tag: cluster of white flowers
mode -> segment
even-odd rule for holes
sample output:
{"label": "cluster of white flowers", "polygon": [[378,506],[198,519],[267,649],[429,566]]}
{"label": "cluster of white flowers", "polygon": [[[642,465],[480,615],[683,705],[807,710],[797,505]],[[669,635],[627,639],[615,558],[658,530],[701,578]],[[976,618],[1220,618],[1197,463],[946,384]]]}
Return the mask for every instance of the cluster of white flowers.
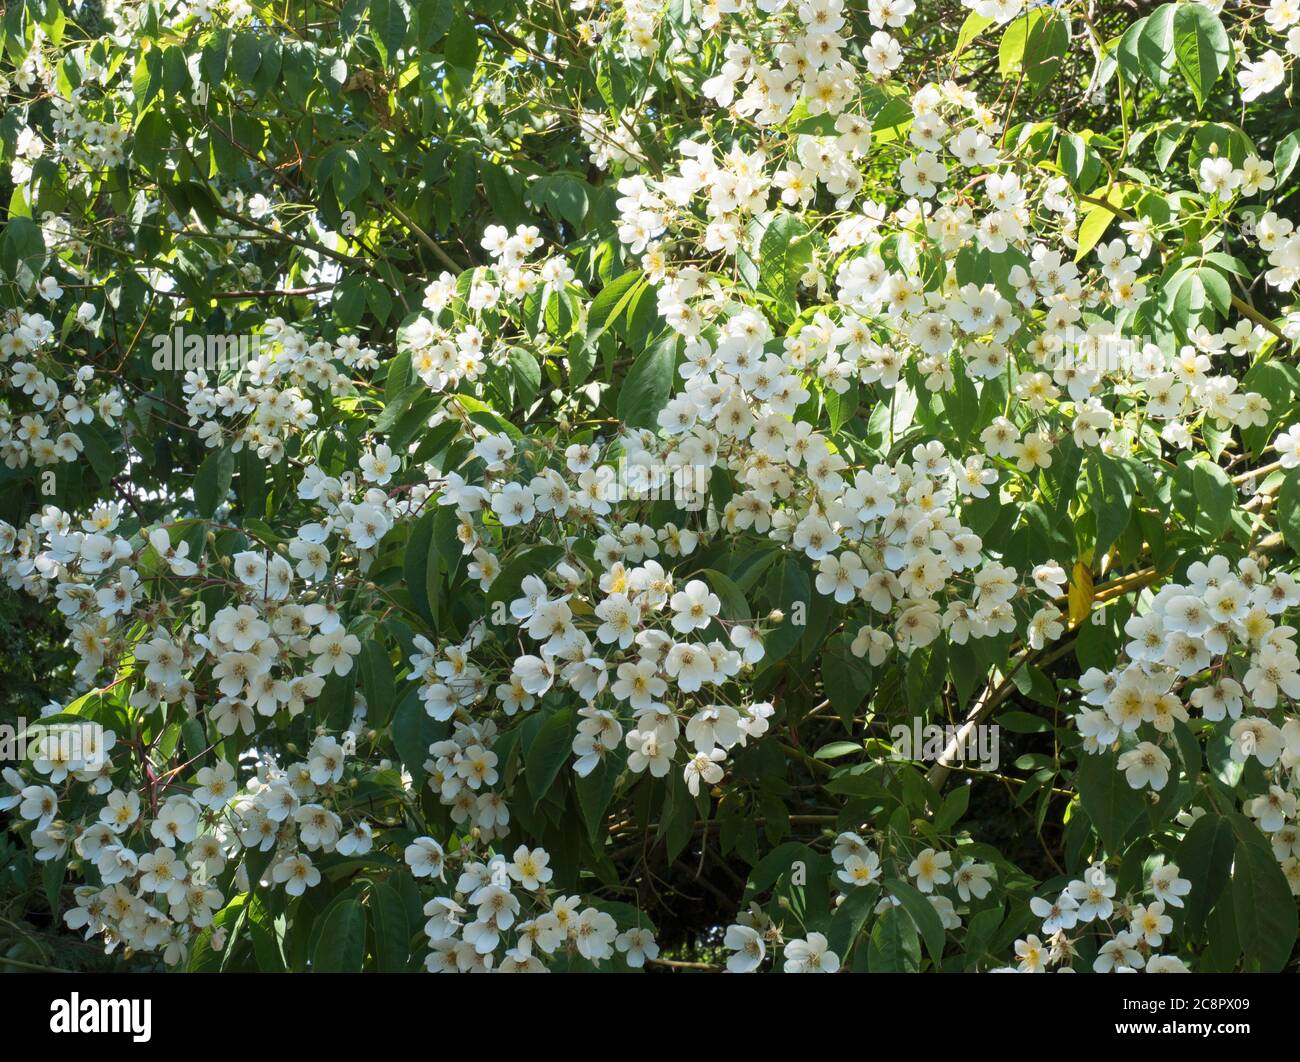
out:
{"label": "cluster of white flowers", "polygon": [[1117,765],[1133,788],[1161,791],[1168,783],[1178,755],[1175,728],[1193,717],[1216,723],[1229,720],[1229,758],[1235,764],[1257,763],[1269,790],[1246,801],[1244,809],[1272,839],[1274,851],[1293,891],[1300,896],[1300,869],[1295,791],[1300,788],[1300,721],[1283,709],[1300,696],[1300,663],[1293,626],[1278,623],[1277,617],[1300,603],[1300,584],[1287,572],[1266,573],[1249,557],[1234,566],[1221,555],[1189,566],[1186,583],[1166,583],[1124,627],[1128,638],[1122,663],[1111,673],[1092,667],[1080,679],[1086,706],[1073,717],[1087,753],[1097,754],[1120,748]]}
{"label": "cluster of white flowers", "polygon": [[[225,902],[213,881],[244,852],[269,852],[263,886],[282,886],[289,896],[298,896],[322,879],[309,853],[363,854],[373,846],[370,824],[363,817],[347,823],[331,808],[347,790],[343,775],[356,740],[350,731],[340,741],[322,733],[313,743],[304,760],[280,769],[270,757],[251,752],[253,775],[240,783],[235,763],[220,759],[181,783],[170,777],[155,779],[147,805],[137,791],[113,788],[107,755],[116,739],[109,731],[102,750],[81,749],[82,758],[104,756],[105,771],[94,773],[86,794],[100,799],[84,802],[81,822],[64,820],[56,793],[49,785],[24,785],[17,772],[8,768],[3,776],[15,792],[0,799],[0,811],[16,807],[21,818],[32,822],[39,841],[38,860],[63,859],[74,848],[76,857],[95,867],[101,886],[80,886],[76,891],[77,906],[63,915],[68,927],[102,938],[107,948],[159,953],[168,965],[185,962],[199,932],[213,925],[213,915]],[[86,781],[76,764],[36,758],[33,769],[48,774],[50,783],[63,783],[69,776]],[[244,893],[250,888],[247,862],[239,862],[233,882]]]}
{"label": "cluster of white flowers", "polygon": [[1049,938],[1046,944],[1037,934],[1030,934],[1014,943],[1018,966],[1000,968],[997,972],[1042,973],[1054,965],[1068,971],[1077,954],[1079,937],[1090,923],[1108,937],[1099,946],[1091,968],[1096,972],[1189,973],[1187,965],[1175,955],[1158,953],[1162,946],[1168,947],[1175,924],[1166,909],[1184,907],[1183,898],[1191,892],[1191,883],[1180,877],[1178,865],[1164,862],[1151,875],[1147,886],[1154,898],[1147,904],[1135,903],[1132,896],[1116,901],[1117,884],[1100,865],[1089,868],[1082,878],[1070,881],[1054,901],[1035,896],[1029,904],[1034,915],[1043,920],[1041,932]]}
{"label": "cluster of white flowers", "polygon": [[[1074,215],[1059,176],[1019,173],[1016,154],[996,149],[997,119],[969,93],[952,83],[924,88],[912,101],[911,141],[920,151],[899,164],[903,191],[919,196],[890,213],[869,199],[853,209],[863,182],[859,161],[873,144],[870,121],[845,113],[836,118],[837,136],[794,135],[791,160],[775,171],[766,154],[733,148],[719,160],[710,145],[687,140],[680,172],[653,182],[639,175],[619,181],[620,239],[659,283],[659,312],[688,341],[689,379],[718,368],[744,379],[773,368],[778,412],[790,416],[808,394],[780,389],[780,372],[804,371],[840,395],[855,381],[895,390],[910,366],[918,368],[929,391],[952,391],[958,371],[974,382],[1006,378],[1014,358],[1009,343],[1022,344],[1037,365],[1019,373],[1008,412],[980,435],[987,456],[1013,461],[1023,473],[1051,466],[1054,439],[1068,429],[1077,445],[1127,454],[1147,420],[1160,424],[1162,440],[1181,449],[1193,446],[1192,427],[1204,420],[1219,428],[1266,425],[1272,404],[1259,393],[1241,390],[1231,362],[1215,373],[1214,356],[1252,356],[1269,336],[1261,326],[1243,319],[1214,332],[1199,325],[1191,343],[1174,350],[1127,336],[1117,324],[1094,318],[1099,309],[1132,310],[1147,294],[1139,273],[1155,251],[1149,220],[1125,221],[1126,236],[1095,247],[1099,268],[1090,274],[1029,234],[1034,186],[1041,210]],[[762,354],[773,335],[767,323],[693,265],[674,268],[665,249],[673,241],[726,257],[738,256],[752,219],[765,211],[774,185],[789,206],[806,206],[822,185],[836,198],[836,209],[853,211],[826,239],[827,253],[837,256],[837,300],[827,303],[823,275],[813,258],[802,281],[811,285],[821,310],[785,337],[780,355]],[[941,290],[927,290],[921,274],[928,253],[951,258],[968,248],[1022,256],[1008,271],[1005,291],[992,283],[959,283],[953,270]],[[1289,289],[1290,223],[1267,211],[1258,222],[1259,235],[1276,260],[1269,282]],[[938,152],[945,149],[982,184],[989,209],[977,216],[967,190],[938,194],[949,173]],[[1230,169],[1234,194],[1267,191],[1271,165],[1254,158],[1243,171]],[[953,111],[969,116],[971,125],[951,120]],[[685,406],[699,399],[686,393],[676,400]],[[718,330],[716,353],[705,337]],[[939,195],[937,210],[921,201]]]}
{"label": "cluster of white flowers", "polygon": [[548,295],[563,293],[574,280],[574,272],[561,256],[552,255],[536,263],[527,260],[543,246],[537,227],[520,225],[512,236],[504,226],[489,225],[481,242],[495,262],[492,269],[477,269],[468,275],[469,287],[462,291],[456,277],[446,271],[425,288],[423,307],[429,314],[420,316],[406,328],[399,344],[410,351],[412,370],[433,392],[453,391],[463,382],[471,385],[483,375],[493,358],[500,358],[504,352],[493,349],[489,337],[477,322],[467,321],[456,331],[439,326],[439,315],[453,305],[473,315],[517,308],[528,295],[539,294],[544,303]]}
{"label": "cluster of white flowers", "polygon": [[768,944],[779,943],[783,949],[784,959],[783,968],[785,973],[836,973],[840,970],[841,959],[829,946],[829,939],[820,932],[810,931],[805,938],[782,939],[780,930],[766,913],[755,905],[752,909],[741,913],[737,922],[727,927],[723,944],[731,953],[726,960],[726,969],[733,973],[755,973],[766,959]]}
{"label": "cluster of white flowers", "polygon": [[[839,970],[842,958],[829,949],[829,939],[820,932],[809,932],[805,938],[784,939],[782,928],[755,905],[725,931],[724,946],[731,952],[725,965],[730,972],[745,973],[757,971],[766,959],[768,946],[782,947],[786,973],[833,973]],[[962,929],[966,905],[989,896],[996,878],[996,867],[966,856],[953,870],[953,853],[925,846],[909,858],[901,857],[914,886],[933,908],[945,932]],[[856,889],[879,884],[883,878],[881,857],[860,834],[846,830],[836,837],[830,853],[838,884]],[[877,915],[902,903],[897,895],[887,892],[874,904]],[[849,890],[834,899],[837,907],[849,899]]]}
{"label": "cluster of white flowers", "polygon": [[[1237,75],[1243,101],[1249,102],[1274,92],[1286,80],[1288,68],[1300,55],[1300,11],[1291,0],[1270,0],[1263,18],[1269,32],[1268,47],[1253,60],[1243,54]],[[1285,40],[1277,45],[1283,49],[1282,55],[1272,46],[1280,36]],[[1223,7],[1222,0],[1216,6]]]}
{"label": "cluster of white flowers", "polygon": [[[229,374],[225,382],[202,366],[185,372],[183,388],[189,422],[206,447],[215,449],[227,444],[234,453],[247,446],[272,466],[284,462],[286,441],[296,433],[306,432],[318,421],[311,392],[339,395],[354,393],[352,382],[335,362],[351,368],[372,369],[378,364],[374,351],[361,345],[354,336],[342,336],[335,344],[321,338],[311,342],[301,331],[272,317],[256,339],[257,355],[249,357],[243,371]],[[245,338],[244,349],[252,346]],[[241,349],[234,343],[232,353]]]}
{"label": "cluster of white flowers", "polygon": [[[64,860],[70,852],[95,868],[101,885],[76,888],[76,907],[63,914],[68,927],[102,939],[107,949],[158,953],[168,965],[182,964],[226,900],[213,883],[229,865],[236,865],[233,886],[239,890],[280,888],[294,898],[322,882],[318,860],[331,854],[358,859],[386,840],[385,822],[376,834],[364,804],[349,799],[357,779],[376,772],[356,758],[356,734],[350,729],[337,738],[320,732],[302,760],[280,768],[268,754],[248,753],[252,774],[240,782],[236,765],[224,760],[198,770],[185,782],[161,782],[144,805],[137,791],[113,788],[107,755],[117,741],[110,730],[98,748],[82,747],[76,760],[67,759],[57,741],[38,749],[32,766],[49,784],[26,784],[17,770],[6,768],[2,776],[11,792],[0,798],[0,808],[30,824],[38,861]],[[486,851],[479,862],[468,836],[452,853],[463,869],[453,892],[427,902],[430,971],[492,969],[498,947],[506,948],[496,968],[516,973],[545,970],[537,957],[564,950],[597,964],[619,952],[633,968],[659,955],[651,928],[634,925],[620,932],[614,917],[571,896],[551,896],[546,887],[553,874],[546,851],[518,846],[511,861]],[[425,765],[445,781],[483,752],[478,742],[491,740],[491,731],[458,734],[458,741],[436,743],[429,751],[439,762]],[[438,842],[426,835],[405,845],[405,862],[414,878],[444,881],[447,858]],[[75,780],[94,798],[79,823],[65,820],[55,788]],[[533,918],[520,918],[520,900],[510,892],[514,881],[538,910]],[[249,858],[264,852],[260,882],[249,882]],[[216,927],[209,946],[221,950],[229,927]],[[473,835],[484,844],[492,837],[490,824]],[[403,772],[400,787],[409,792],[411,779]],[[467,905],[477,908],[474,919],[464,918]],[[505,830],[504,810],[494,824]],[[389,763],[380,761],[377,772],[390,771]],[[471,772],[459,772],[477,786]]]}
{"label": "cluster of white flowers", "polygon": [[[840,114],[859,93],[860,72],[849,59],[850,40],[840,32],[846,29],[845,4],[840,0],[808,0],[793,6],[785,0],[759,0],[762,49],[756,54],[746,34],[727,43],[723,67],[701,87],[705,97],[759,126],[773,126],[786,118],[801,104],[809,115]],[[904,59],[901,45],[888,31],[903,28],[916,7],[914,0],[871,0],[866,11],[874,31],[868,41],[859,42],[868,76],[880,80],[899,67]],[[700,27],[716,32],[724,15],[751,12],[747,5],[721,0],[700,7]]]}
{"label": "cluster of white flowers", "polygon": [[[112,430],[126,409],[120,389],[100,383],[93,366],[82,366],[71,380],[64,382],[53,358],[58,342],[54,323],[38,312],[6,314],[0,325],[0,378],[5,385],[0,398],[0,457],[9,468],[38,467],[78,461],[86,447],[77,426],[99,424]],[[64,295],[53,277],[46,276],[37,287],[41,295],[53,303]],[[96,315],[93,307],[84,303],[76,312],[76,322],[86,328]]]}
{"label": "cluster of white flowers", "polygon": [[597,966],[621,953],[629,967],[640,968],[660,954],[651,928],[638,925],[620,931],[614,916],[594,905],[583,906],[581,896],[554,894],[546,887],[554,875],[546,849],[519,845],[509,857],[494,853],[480,860],[475,852],[462,848],[448,856],[432,837],[418,837],[405,850],[405,861],[416,878],[445,882],[450,861],[461,864],[453,895],[439,895],[425,903],[424,914],[429,917],[424,929],[430,948],[425,965],[430,972],[488,972],[536,973],[548,970],[545,961],[566,950]]}

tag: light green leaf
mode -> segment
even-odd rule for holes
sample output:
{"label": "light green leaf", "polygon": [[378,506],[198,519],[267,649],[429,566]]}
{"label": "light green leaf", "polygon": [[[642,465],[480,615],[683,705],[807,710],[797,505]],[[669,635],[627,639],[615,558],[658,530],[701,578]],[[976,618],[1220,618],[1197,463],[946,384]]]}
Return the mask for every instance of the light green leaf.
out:
{"label": "light green leaf", "polygon": [[777,316],[784,321],[793,320],[798,311],[796,297],[799,284],[811,261],[812,256],[811,231],[805,222],[791,214],[782,212],[775,215],[764,229],[758,249],[759,289],[772,298]]}
{"label": "light green leaf", "polygon": [[1227,65],[1231,52],[1229,41],[1218,16],[1203,4],[1193,2],[1177,4],[1173,21],[1174,51],[1178,68],[1186,80],[1198,103],[1202,107],[1211,89]]}

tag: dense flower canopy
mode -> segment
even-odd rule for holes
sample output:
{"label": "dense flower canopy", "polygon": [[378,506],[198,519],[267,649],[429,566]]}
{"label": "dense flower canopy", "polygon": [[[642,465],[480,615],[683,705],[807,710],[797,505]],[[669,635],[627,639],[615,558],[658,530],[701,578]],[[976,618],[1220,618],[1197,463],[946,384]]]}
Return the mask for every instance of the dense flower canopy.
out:
{"label": "dense flower canopy", "polygon": [[668,968],[678,963],[751,970],[1277,970],[1292,960],[1300,889],[1300,581],[1299,231],[1295,229],[1300,3],[837,0],[382,0],[264,5],[253,0],[15,0],[0,19],[0,204],[0,567],[11,614],[42,616],[18,637],[51,642],[38,699],[6,693],[5,717],[31,745],[2,770],[9,880],[33,924],[9,955],[39,961],[60,927],[116,958],[183,969],[515,971]]}

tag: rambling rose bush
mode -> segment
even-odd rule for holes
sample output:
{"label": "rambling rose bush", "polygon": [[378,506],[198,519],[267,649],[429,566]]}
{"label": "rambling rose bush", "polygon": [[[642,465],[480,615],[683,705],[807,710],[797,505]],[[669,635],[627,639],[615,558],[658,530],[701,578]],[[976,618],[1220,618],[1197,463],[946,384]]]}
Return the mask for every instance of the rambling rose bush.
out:
{"label": "rambling rose bush", "polygon": [[1300,28],[1295,0],[1245,4],[699,0],[360,0],[268,6],[250,0],[15,0],[0,21],[4,228],[0,240],[0,573],[69,647],[35,678],[49,702],[8,693],[3,887],[24,923],[5,931],[5,962],[42,967],[63,933],[133,965],[205,970],[938,970],[1277,971],[1292,962],[1300,887],[1300,741],[1296,553],[1300,546],[1300,234],[1294,226],[1300,114],[1290,107]]}

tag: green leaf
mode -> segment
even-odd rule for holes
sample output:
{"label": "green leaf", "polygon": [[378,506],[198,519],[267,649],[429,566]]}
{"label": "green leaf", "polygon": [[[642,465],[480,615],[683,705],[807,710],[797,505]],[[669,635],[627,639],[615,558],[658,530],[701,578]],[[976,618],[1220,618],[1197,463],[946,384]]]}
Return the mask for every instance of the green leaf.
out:
{"label": "green leaf", "polygon": [[240,31],[234,35],[231,45],[230,63],[237,77],[243,85],[250,86],[262,62],[262,50],[259,35],[250,31]]}
{"label": "green leaf", "polygon": [[1136,85],[1143,71],[1139,51],[1139,45],[1142,34],[1145,30],[1150,17],[1144,17],[1130,24],[1122,36],[1115,51],[1115,59],[1123,77],[1132,85]]}
{"label": "green leaf", "polygon": [[920,943],[915,925],[910,915],[900,907],[890,906],[884,910],[873,925],[869,941],[868,956],[869,970],[874,973],[891,973],[918,972],[920,967]]}
{"label": "green leaf", "polygon": [[[163,61],[161,49],[151,48],[137,59],[132,81],[132,91],[137,113],[142,113],[162,90],[164,81]],[[213,83],[219,83],[224,73],[224,50],[218,51],[216,44],[221,39],[215,37],[204,52],[202,60],[203,68]]]}
{"label": "green leaf", "polygon": [[878,886],[872,884],[852,889],[835,910],[827,934],[829,949],[843,960],[847,958],[850,951],[876,903],[879,892]]}
{"label": "green leaf", "polygon": [[371,177],[369,165],[359,148],[338,145],[327,154],[321,163],[322,177],[327,177],[334,190],[340,208],[345,209],[369,187]]}
{"label": "green leaf", "polygon": [[212,517],[219,505],[226,499],[234,474],[234,455],[227,446],[208,454],[195,476],[193,490],[196,511],[202,516]]}
{"label": "green leaf", "polygon": [[1072,182],[1079,183],[1091,160],[1088,145],[1084,138],[1076,134],[1070,133],[1061,137],[1058,147],[1057,163]]}
{"label": "green leaf", "polygon": [[389,433],[416,400],[429,393],[428,388],[419,380],[401,389],[394,398],[387,399],[387,404],[374,421],[373,428],[376,433]]}
{"label": "green leaf", "polygon": [[616,408],[618,418],[631,427],[656,428],[658,415],[671,397],[676,359],[677,337],[670,333],[654,345],[641,353],[628,373],[618,393]]}
{"label": "green leaf", "polygon": [[1011,22],[1004,32],[999,49],[999,71],[1005,77],[1022,73],[1034,94],[1042,90],[1056,74],[1069,45],[1069,33],[1064,19],[1052,10],[1040,7],[1033,9]]}
{"label": "green leaf", "polygon": [[929,646],[915,650],[907,660],[905,678],[905,692],[908,706],[912,712],[919,715],[939,698],[947,677],[947,650],[943,641],[936,641]]}
{"label": "green leaf", "polygon": [[253,893],[247,907],[247,916],[245,922],[252,944],[258,968],[261,972],[276,973],[286,971],[286,963],[283,951],[283,921],[279,927],[260,895]]}
{"label": "green leaf", "polygon": [[369,894],[369,903],[373,933],[375,966],[378,971],[384,973],[399,973],[408,969],[410,960],[410,940],[412,933],[405,904],[394,886],[385,881],[372,884]]}
{"label": "green leaf", "polygon": [[247,446],[239,455],[239,478],[237,488],[237,494],[242,512],[249,518],[245,522],[245,526],[251,529],[257,528],[253,520],[259,521],[266,516],[266,504],[268,496],[268,486],[267,482],[268,468],[266,462],[259,458],[255,449]]}
{"label": "green leaf", "polygon": [[1228,279],[1218,270],[1207,266],[1196,269],[1197,277],[1203,287],[1207,300],[1221,318],[1226,318],[1230,313],[1232,302],[1232,294]]}
{"label": "green leaf", "polygon": [[1075,261],[1081,261],[1097,244],[1101,240],[1112,221],[1117,216],[1109,207],[1102,205],[1091,205],[1084,215],[1079,227],[1075,257]]}
{"label": "green leaf", "polygon": [[771,603],[781,609],[784,614],[782,622],[769,632],[764,643],[765,651],[762,666],[770,666],[788,655],[805,631],[812,588],[810,579],[803,566],[793,557],[788,557],[780,567],[778,578],[772,588]]}
{"label": "green leaf", "polygon": [[1169,73],[1175,66],[1173,21],[1179,4],[1170,3],[1162,6],[1145,19],[1136,43],[1137,58],[1143,73],[1160,89],[1167,88],[1169,81]]}
{"label": "green leaf", "polygon": [[625,312],[633,297],[634,291],[644,279],[641,273],[633,271],[622,274],[608,283],[598,292],[589,309],[587,319],[588,342],[592,343]]}
{"label": "green leaf", "polygon": [[1274,171],[1273,175],[1277,186],[1282,187],[1290,176],[1300,158],[1300,130],[1288,133],[1276,146],[1273,159]]}
{"label": "green leaf", "polygon": [[450,27],[455,13],[452,0],[417,0],[413,14],[418,25],[418,40],[421,46],[428,48],[437,43],[446,33]]}
{"label": "green leaf", "polygon": [[111,447],[97,428],[89,424],[76,426],[76,433],[82,440],[86,459],[102,486],[108,487],[120,467],[120,455],[116,457]]}
{"label": "green leaf", "polygon": [[387,651],[379,639],[370,639],[362,645],[361,660],[362,687],[366,698],[367,718],[371,725],[381,728],[387,724],[396,706],[396,693],[394,671]]}
{"label": "green leaf", "polygon": [[1099,754],[1082,754],[1076,774],[1076,782],[1083,807],[1109,854],[1118,855],[1123,852],[1123,842],[1130,828],[1146,810],[1146,800],[1142,795],[1130,787],[1123,773],[1118,770],[1116,756],[1110,752]]}
{"label": "green leaf", "polygon": [[1178,68],[1185,78],[1197,101],[1198,107],[1202,107],[1210,90],[1228,64],[1231,49],[1229,41],[1218,16],[1207,7],[1198,2],[1177,4],[1173,20],[1174,52]]}
{"label": "green leaf", "polygon": [[847,422],[853,418],[859,408],[859,391],[857,382],[853,380],[842,394],[828,387],[824,393],[824,401],[832,432],[839,432]]}
{"label": "green leaf", "polygon": [[805,844],[795,841],[787,841],[774,848],[753,865],[746,883],[744,894],[746,901],[768,890],[784,876],[789,874],[795,863],[804,862],[805,868],[820,858],[816,852]]}
{"label": "green leaf", "polygon": [[405,584],[415,604],[417,611],[431,624],[433,619],[427,588],[429,548],[432,536],[432,527],[436,512],[436,508],[430,508],[423,513],[412,528],[403,555],[403,575]]}
{"label": "green leaf", "polygon": [[332,672],[326,676],[323,689],[315,704],[317,720],[332,728],[341,730],[348,725],[354,711],[357,670],[355,666],[347,674],[341,676]]}
{"label": "green leaf", "polygon": [[423,765],[429,757],[429,746],[441,736],[446,726],[433,719],[428,713],[416,687],[412,685],[400,700],[394,715],[391,729],[394,749],[418,786],[422,783],[426,774]]}
{"label": "green leaf", "polygon": [[1241,392],[1253,391],[1262,395],[1271,405],[1265,424],[1241,428],[1242,440],[1257,459],[1270,449],[1278,429],[1286,420],[1286,416],[1296,395],[1300,390],[1300,373],[1292,366],[1270,358],[1256,361],[1241,381]]}
{"label": "green leaf", "polygon": [[7,219],[0,241],[0,267],[10,277],[16,277],[21,267],[25,267],[39,278],[45,258],[45,245],[41,230],[30,217],[17,216]]}
{"label": "green leaf", "polygon": [[1234,918],[1247,972],[1279,972],[1285,967],[1296,944],[1298,924],[1296,904],[1285,875],[1280,868],[1267,839],[1253,822],[1237,812],[1229,816],[1236,842],[1231,888]]}
{"label": "green leaf", "polygon": [[396,53],[404,43],[408,27],[408,8],[405,0],[371,0],[370,13],[372,36],[382,48],[386,65],[390,65]]}
{"label": "green leaf", "polygon": [[986,29],[995,23],[993,19],[971,11],[964,20],[952,53],[954,59]]}
{"label": "green leaf", "polygon": [[453,399],[466,410],[472,421],[494,432],[503,432],[516,442],[523,438],[523,434],[518,426],[498,413],[486,403],[470,395],[457,393]]}
{"label": "green leaf", "polygon": [[1002,922],[1003,909],[1001,904],[994,907],[974,913],[969,920],[965,942],[965,958],[964,969],[971,970],[987,955],[995,933]]}
{"label": "green leaf", "polygon": [[1199,937],[1208,916],[1228,881],[1233,862],[1234,836],[1231,823],[1222,815],[1207,813],[1198,818],[1184,836],[1178,850],[1176,862],[1181,876],[1191,883],[1191,890],[1185,899],[1184,929],[1191,937]]}
{"label": "green leaf", "polygon": [[829,761],[848,755],[857,754],[863,752],[863,747],[860,743],[851,741],[836,741],[823,746],[814,753],[814,759]]}
{"label": "green leaf", "polygon": [[1224,533],[1231,521],[1231,514],[1235,499],[1235,493],[1230,480],[1222,468],[1208,460],[1190,461],[1192,483],[1198,508],[1196,524],[1215,539]]}
{"label": "green leaf", "polygon": [[759,289],[773,299],[778,319],[791,322],[798,313],[797,292],[799,284],[812,260],[811,231],[805,222],[793,215],[782,212],[775,215],[764,230],[758,248]]}
{"label": "green leaf", "polygon": [[852,636],[843,634],[829,638],[822,653],[822,682],[827,696],[846,728],[851,732],[854,718],[870,690],[870,669],[866,661],[855,656],[851,650]]}
{"label": "green leaf", "polygon": [[967,810],[970,801],[971,787],[967,785],[959,785],[948,794],[939,810],[933,817],[932,823],[935,829],[941,832],[949,831],[958,823]]}
{"label": "green leaf", "polygon": [[1051,730],[1051,726],[1046,720],[1026,712],[1013,711],[999,713],[996,718],[997,724],[1004,730],[1014,733],[1023,733],[1027,734],[1047,732]]}
{"label": "green leaf", "polygon": [[522,410],[528,410],[537,399],[542,384],[542,375],[541,368],[535,356],[528,350],[523,347],[511,347],[508,356],[508,362],[515,391],[515,402]]}
{"label": "green leaf", "polygon": [[945,940],[945,932],[940,916],[927,897],[909,883],[896,879],[887,879],[881,884],[885,892],[897,898],[920,931],[931,960],[937,966],[941,958]]}
{"label": "green leaf", "polygon": [[613,796],[626,756],[625,750],[617,750],[606,755],[590,774],[584,777],[575,777],[575,790],[582,815],[591,841],[595,844],[600,838],[606,811]]}
{"label": "green leaf", "polygon": [[539,178],[530,186],[530,196],[536,204],[546,209],[558,220],[563,220],[576,227],[581,224],[588,211],[590,186],[581,178],[567,174],[556,174]]}
{"label": "green leaf", "polygon": [[472,76],[477,63],[479,52],[479,42],[472,17],[465,12],[455,18],[445,39],[443,54],[449,64]]}
{"label": "green leaf", "polygon": [[1300,553],[1300,468],[1287,470],[1278,497],[1278,517],[1280,529],[1286,542],[1295,553]]}
{"label": "green leaf", "polygon": [[735,621],[748,621],[751,617],[751,611],[743,591],[728,575],[711,568],[706,568],[699,572],[719,598],[721,605],[720,614],[725,619]]}
{"label": "green leaf", "polygon": [[1186,123],[1174,121],[1170,123],[1157,134],[1155,153],[1157,161],[1162,171],[1167,170],[1174,153],[1185,137],[1189,127]]}
{"label": "green leaf", "polygon": [[[228,58],[231,33],[228,28],[221,28],[214,32],[203,49],[201,63],[201,70],[212,84],[220,84],[224,78]],[[149,54],[155,54],[157,49],[151,49]]]}
{"label": "green leaf", "polygon": [[526,780],[535,803],[549,790],[561,768],[572,751],[574,716],[572,709],[562,709],[549,716],[526,751],[524,759]]}
{"label": "green leaf", "polygon": [[225,951],[229,951],[233,943],[234,932],[229,932],[232,927],[244,917],[246,904],[249,897],[247,893],[241,893],[233,898],[223,909],[214,915],[211,925],[203,929],[191,950],[186,969],[190,972],[216,973],[221,969],[224,951],[212,949],[212,936],[219,930],[227,929]]}
{"label": "green leaf", "polygon": [[1089,475],[1092,486],[1091,504],[1096,516],[1097,528],[1095,556],[1099,558],[1104,555],[1123,533],[1131,520],[1136,486],[1134,475],[1123,462],[1098,452],[1089,456]]}
{"label": "green leaf", "polygon": [[366,947],[366,914],[356,897],[346,897],[335,903],[325,912],[311,962],[313,972],[330,973],[360,973],[364,963]]}
{"label": "green leaf", "polygon": [[171,129],[166,119],[158,110],[152,109],[145,114],[137,124],[132,143],[132,155],[138,165],[152,173],[163,163],[166,151],[171,141]]}

